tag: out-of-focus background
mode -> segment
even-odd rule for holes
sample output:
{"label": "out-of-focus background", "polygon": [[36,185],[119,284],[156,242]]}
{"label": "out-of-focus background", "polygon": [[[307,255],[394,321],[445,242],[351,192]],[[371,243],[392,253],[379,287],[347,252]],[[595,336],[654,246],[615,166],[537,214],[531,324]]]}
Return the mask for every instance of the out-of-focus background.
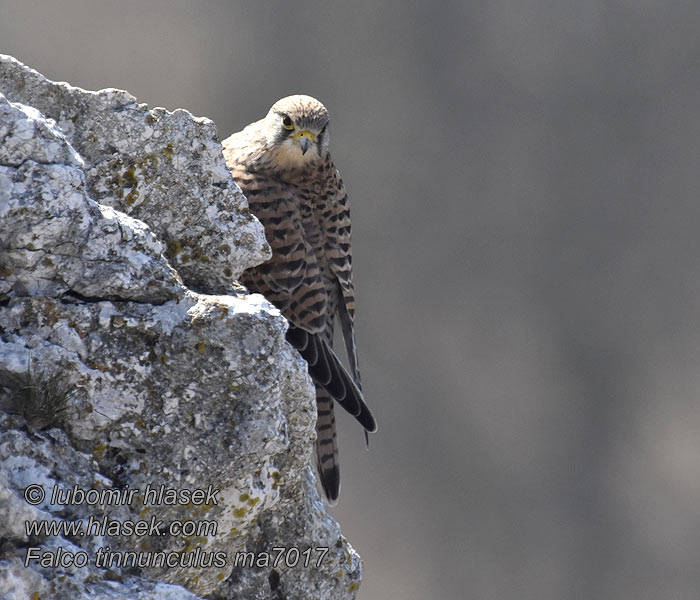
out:
{"label": "out-of-focus background", "polygon": [[366,563],[360,599],[697,599],[700,593],[700,2],[494,0],[451,3],[363,0],[355,2],[105,1],[0,2],[0,52],[11,54],[49,77],[90,89],[123,87],[151,106],[180,107],[215,120],[222,139],[260,116],[281,96],[303,92],[319,97],[332,112],[331,147],[352,199],[360,355],[367,398],[375,408],[381,428],[365,453],[361,434],[349,418],[341,418],[342,495],[334,514]]}

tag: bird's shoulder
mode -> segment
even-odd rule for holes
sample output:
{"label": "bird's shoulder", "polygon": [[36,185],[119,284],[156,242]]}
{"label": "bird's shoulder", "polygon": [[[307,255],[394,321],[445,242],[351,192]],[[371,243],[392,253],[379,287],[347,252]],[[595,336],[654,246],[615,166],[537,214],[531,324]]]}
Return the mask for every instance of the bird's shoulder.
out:
{"label": "bird's shoulder", "polygon": [[232,134],[222,141],[222,145],[223,155],[228,168],[233,172],[240,171],[244,172],[250,169],[251,165],[255,164],[260,156],[265,150],[264,136],[262,135],[263,121],[261,120],[250,124],[243,129]]}
{"label": "bird's shoulder", "polygon": [[241,130],[233,133],[221,142],[225,153],[230,153],[234,159],[240,156],[244,150],[250,146],[256,146],[260,144],[262,139],[262,131],[264,124],[264,120],[259,120],[251,123]]}

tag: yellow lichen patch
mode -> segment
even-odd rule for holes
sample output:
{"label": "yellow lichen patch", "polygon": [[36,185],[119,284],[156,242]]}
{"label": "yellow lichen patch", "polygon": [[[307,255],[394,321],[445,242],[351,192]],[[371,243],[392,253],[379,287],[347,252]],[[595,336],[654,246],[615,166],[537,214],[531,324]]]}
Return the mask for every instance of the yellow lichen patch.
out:
{"label": "yellow lichen patch", "polygon": [[260,500],[260,498],[258,497],[252,497],[254,498],[250,498],[248,501],[249,506],[254,507]]}
{"label": "yellow lichen patch", "polygon": [[232,271],[229,267],[225,267],[223,270],[224,275],[228,278],[231,278],[233,275]]}
{"label": "yellow lichen patch", "polygon": [[140,195],[137,189],[132,189],[126,197],[125,200],[128,205],[132,205],[135,204],[138,199]]}
{"label": "yellow lichen patch", "polygon": [[201,514],[205,514],[213,508],[214,503],[208,503],[197,506],[192,505],[191,512],[192,518]]}
{"label": "yellow lichen patch", "polygon": [[52,303],[48,302],[44,304],[43,316],[47,324],[52,327],[58,322],[59,317],[56,311],[56,306]]}
{"label": "yellow lichen patch", "polygon": [[348,587],[348,591],[350,592],[354,592],[358,590],[359,586],[360,585],[356,582],[354,582]]}
{"label": "yellow lichen patch", "polygon": [[166,256],[170,257],[174,257],[178,255],[182,250],[182,245],[179,241],[170,239],[172,240],[167,241],[166,248]]}
{"label": "yellow lichen patch", "polygon": [[143,166],[152,171],[157,170],[159,165],[159,161],[158,157],[154,154],[150,154],[144,157]]}
{"label": "yellow lichen patch", "polygon": [[239,500],[242,502],[246,502],[249,498],[250,497],[249,494],[245,493],[243,493],[239,496]]}
{"label": "yellow lichen patch", "polygon": [[203,342],[199,342],[195,347],[201,353],[199,354],[204,354],[206,350],[206,346]]}
{"label": "yellow lichen patch", "polygon": [[234,509],[233,512],[234,516],[238,518],[244,518],[247,512],[247,508],[245,507],[239,507],[241,508]]}
{"label": "yellow lichen patch", "polygon": [[69,321],[69,326],[75,330],[79,335],[81,339],[86,339],[84,338],[88,335],[84,332],[82,332],[74,321]]}
{"label": "yellow lichen patch", "polygon": [[136,167],[132,167],[128,169],[123,173],[123,180],[126,185],[124,186],[131,188],[138,186],[138,179],[136,176]]}
{"label": "yellow lichen patch", "polygon": [[107,446],[101,442],[98,442],[94,448],[93,451],[93,455],[96,459],[100,459],[107,448]]}

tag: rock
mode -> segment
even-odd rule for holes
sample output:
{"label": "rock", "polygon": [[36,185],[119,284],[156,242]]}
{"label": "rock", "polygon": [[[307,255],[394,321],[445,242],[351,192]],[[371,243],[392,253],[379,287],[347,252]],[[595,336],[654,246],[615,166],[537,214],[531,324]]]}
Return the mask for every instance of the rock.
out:
{"label": "rock", "polygon": [[29,105],[54,121],[67,141],[85,161],[84,173],[89,196],[94,200],[145,222],[166,245],[166,257],[190,289],[207,293],[228,293],[242,271],[269,258],[270,253],[261,224],[248,212],[247,203],[226,168],[214,123],[208,119],[194,117],[185,110],[167,111],[161,108],[150,110],[125,91],[113,89],[90,92],[62,83],[52,82],[8,56],[0,55],[1,80],[0,91],[10,101]]}
{"label": "rock", "polygon": [[181,279],[162,255],[164,247],[144,224],[105,206],[101,206],[88,197],[83,173],[84,163],[60,131],[34,108],[9,102],[0,93],[0,219],[6,224],[0,231],[0,267],[3,278],[0,292],[16,296],[59,296],[69,291],[88,297],[111,298],[158,303],[183,295]]}
{"label": "rock", "polygon": [[[226,169],[213,123],[181,111],[150,110],[119,89],[92,92],[50,81],[10,57],[0,56],[0,539],[0,589],[11,597],[90,598],[353,598],[361,577],[361,561],[328,514],[318,493],[311,461],[315,424],[315,398],[305,364],[285,341],[286,321],[262,296],[249,293],[234,280],[242,271],[270,256],[262,229]],[[25,523],[43,522],[82,530],[27,531]],[[44,493],[34,504],[24,494]],[[75,563],[53,565],[63,555]]]}

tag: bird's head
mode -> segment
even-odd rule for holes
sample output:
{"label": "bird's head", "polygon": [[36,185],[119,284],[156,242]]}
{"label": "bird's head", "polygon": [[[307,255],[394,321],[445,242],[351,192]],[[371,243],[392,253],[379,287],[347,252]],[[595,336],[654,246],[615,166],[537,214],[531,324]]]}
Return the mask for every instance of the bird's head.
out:
{"label": "bird's head", "polygon": [[289,168],[299,168],[312,164],[327,154],[329,139],[328,127],[329,119],[328,110],[317,100],[307,95],[293,95],[281,99],[272,106],[265,119],[265,128],[268,145],[273,150],[278,166]]}

